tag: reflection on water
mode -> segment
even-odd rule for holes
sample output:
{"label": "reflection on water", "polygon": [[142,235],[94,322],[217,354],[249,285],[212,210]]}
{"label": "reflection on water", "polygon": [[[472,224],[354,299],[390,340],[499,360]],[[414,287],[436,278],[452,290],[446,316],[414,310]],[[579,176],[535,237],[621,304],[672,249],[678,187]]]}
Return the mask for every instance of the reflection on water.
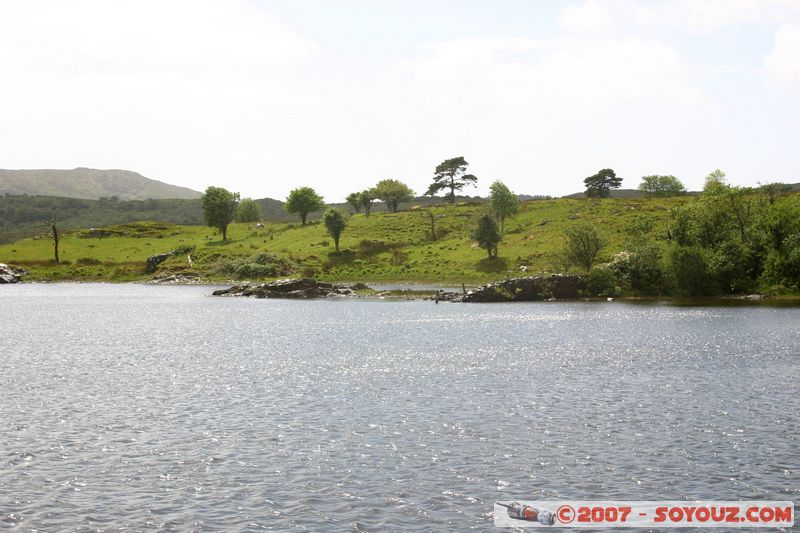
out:
{"label": "reflection on water", "polygon": [[687,307],[660,304],[558,303],[478,305],[375,301],[289,301],[210,298],[208,287],[158,287],[127,285],[27,285],[2,288],[0,301],[0,527],[45,531],[87,528],[334,531],[339,530],[410,531],[492,529],[491,510],[496,499],[697,499],[798,499],[798,382],[800,375],[800,309],[773,307]]}

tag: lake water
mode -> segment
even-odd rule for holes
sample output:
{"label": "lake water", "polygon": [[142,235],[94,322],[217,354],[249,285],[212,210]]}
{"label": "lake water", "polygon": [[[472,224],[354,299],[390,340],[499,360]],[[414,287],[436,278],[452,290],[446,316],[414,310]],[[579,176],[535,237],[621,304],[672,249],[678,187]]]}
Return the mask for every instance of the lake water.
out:
{"label": "lake water", "polygon": [[797,500],[800,495],[800,308],[750,307],[688,307],[610,303],[450,304],[357,300],[285,301],[209,297],[210,287],[69,284],[0,286],[0,529],[19,531],[93,530],[302,531],[491,531],[493,501],[513,499],[758,499]]}

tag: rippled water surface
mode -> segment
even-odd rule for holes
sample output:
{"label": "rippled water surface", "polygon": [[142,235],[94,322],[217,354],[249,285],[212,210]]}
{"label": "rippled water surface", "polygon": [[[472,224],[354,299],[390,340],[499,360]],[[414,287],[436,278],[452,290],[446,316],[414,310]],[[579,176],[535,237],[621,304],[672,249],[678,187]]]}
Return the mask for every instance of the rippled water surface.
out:
{"label": "rippled water surface", "polygon": [[128,530],[427,531],[493,530],[491,512],[496,499],[799,499],[800,441],[800,309],[763,307],[684,307],[614,303],[440,304],[425,302],[257,300],[207,297],[211,288],[91,285],[21,285],[0,287],[0,530]]}

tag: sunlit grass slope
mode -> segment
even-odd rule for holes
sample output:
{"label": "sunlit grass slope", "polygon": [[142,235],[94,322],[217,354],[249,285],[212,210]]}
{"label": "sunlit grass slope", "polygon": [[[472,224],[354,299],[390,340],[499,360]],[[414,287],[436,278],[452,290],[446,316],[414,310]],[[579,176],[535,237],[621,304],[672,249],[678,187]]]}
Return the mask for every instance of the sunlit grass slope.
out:
{"label": "sunlit grass slope", "polygon": [[[53,263],[52,241],[44,235],[0,246],[0,261],[21,266],[31,272],[30,279],[131,281],[151,279],[154,275],[145,272],[146,257],[192,246],[190,267],[186,253],[177,253],[159,266],[155,275],[174,273],[193,273],[211,282],[249,277],[236,274],[236,265],[255,261],[280,262],[280,274],[316,277],[325,280],[421,282],[456,284],[474,284],[513,275],[542,271],[560,269],[559,252],[564,248],[564,231],[571,225],[584,222],[597,226],[609,241],[599,259],[606,260],[621,249],[626,236],[623,229],[634,216],[648,214],[655,223],[654,236],[663,237],[670,208],[691,200],[684,197],[666,199],[542,200],[523,203],[518,214],[507,221],[504,239],[499,248],[499,258],[491,261],[470,237],[478,217],[487,211],[486,205],[462,205],[419,208],[397,213],[375,212],[369,217],[359,214],[351,217],[341,239],[341,253],[335,253],[332,240],[320,222],[307,225],[267,223],[259,230],[252,224],[234,224],[228,229],[229,240],[223,243],[212,228],[144,222],[113,226],[102,231],[75,231],[67,233],[61,241],[59,266]],[[431,240],[430,210],[435,214],[437,239]]]}

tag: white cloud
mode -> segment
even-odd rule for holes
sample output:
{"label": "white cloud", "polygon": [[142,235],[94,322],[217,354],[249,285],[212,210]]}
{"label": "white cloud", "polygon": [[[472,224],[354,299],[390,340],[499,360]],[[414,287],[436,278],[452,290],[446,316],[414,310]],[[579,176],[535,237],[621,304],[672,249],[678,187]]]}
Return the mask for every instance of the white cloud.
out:
{"label": "white cloud", "polygon": [[607,111],[616,104],[635,101],[693,103],[702,100],[702,93],[691,81],[691,68],[677,52],[660,42],[632,37],[587,39],[575,38],[561,38],[548,41],[492,39],[465,39],[426,47],[423,55],[405,62],[400,75],[415,82],[421,99],[425,93],[439,96],[426,104],[433,107],[455,107],[467,105],[475,109],[494,109],[501,108],[549,114],[581,115]]}
{"label": "white cloud", "polygon": [[574,4],[566,6],[560,13],[558,23],[560,29],[571,32],[584,33],[605,32],[613,29],[617,27],[614,20],[613,5],[602,0],[588,0],[581,4]]}
{"label": "white cloud", "polygon": [[318,68],[320,50],[310,41],[267,12],[244,0],[147,0],[125,1],[83,0],[64,2],[4,0],[0,5],[0,68],[7,82],[0,84],[0,117],[5,127],[0,132],[0,144],[9,149],[5,166],[75,166],[128,167],[154,177],[195,186],[265,171],[273,160],[302,156],[307,142],[316,138],[318,126],[331,108],[307,76]]}
{"label": "white cloud", "polygon": [[[406,180],[419,192],[426,188],[435,165],[447,156],[464,155],[472,163],[483,193],[492,179],[502,178],[520,192],[560,194],[580,188],[580,178],[608,165],[630,179],[652,172],[675,173],[684,177],[698,166],[698,186],[709,166],[735,169],[727,161],[744,155],[753,144],[740,107],[732,114],[728,101],[767,105],[768,99],[728,80],[738,76],[747,83],[756,69],[739,68],[733,53],[725,67],[698,63],[685,42],[701,42],[693,34],[683,43],[677,35],[708,33],[758,20],[760,25],[783,23],[763,72],[775,86],[797,86],[797,3],[792,0],[671,1],[589,0],[564,8],[552,33],[495,32],[499,37],[468,35],[430,44],[418,38],[416,47],[396,46],[390,54],[375,49],[364,55],[326,49],[314,37],[287,23],[253,0],[0,0],[0,123],[1,166],[14,168],[87,166],[129,168],[147,176],[197,188],[212,184],[223,184],[248,195],[282,197],[293,186],[309,184],[333,200],[387,176]],[[790,126],[768,122],[769,113],[757,113],[764,127],[779,137]],[[761,158],[780,170],[785,157]],[[347,20],[330,20],[331,26],[346,32]],[[381,9],[369,2],[363,9]]]}
{"label": "white cloud", "polygon": [[776,34],[774,47],[765,61],[765,73],[767,82],[776,87],[796,90],[800,90],[800,26],[785,26],[780,28]]}
{"label": "white cloud", "polygon": [[782,13],[786,8],[781,5],[781,0],[665,0],[646,2],[635,0],[586,0],[581,3],[571,4],[563,9],[559,18],[559,27],[564,30],[579,33],[607,33],[613,31],[627,33],[643,33],[664,30],[705,34],[712,33],[724,28],[758,21],[780,9]]}

